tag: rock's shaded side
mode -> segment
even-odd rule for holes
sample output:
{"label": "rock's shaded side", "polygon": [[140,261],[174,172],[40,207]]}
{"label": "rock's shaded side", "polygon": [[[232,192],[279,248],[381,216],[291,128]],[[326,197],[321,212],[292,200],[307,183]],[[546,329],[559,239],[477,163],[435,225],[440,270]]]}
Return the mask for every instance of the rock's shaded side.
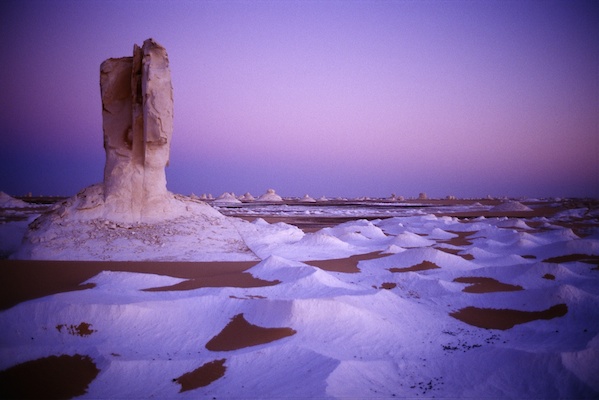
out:
{"label": "rock's shaded side", "polygon": [[173,127],[173,96],[168,57],[165,49],[152,39],[147,39],[141,48],[135,44],[133,57],[112,58],[102,62],[100,77],[104,139],[104,145],[106,153],[106,163],[104,171],[104,200],[108,213],[131,217],[136,220],[162,213],[169,205],[170,196],[166,188],[165,168],[168,164]]}

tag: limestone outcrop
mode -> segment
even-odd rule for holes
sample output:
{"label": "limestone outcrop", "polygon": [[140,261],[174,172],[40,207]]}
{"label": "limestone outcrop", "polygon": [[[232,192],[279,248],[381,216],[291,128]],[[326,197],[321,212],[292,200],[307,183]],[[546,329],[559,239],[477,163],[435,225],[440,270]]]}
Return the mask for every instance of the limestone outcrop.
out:
{"label": "limestone outcrop", "polygon": [[173,130],[173,95],[168,57],[165,49],[152,39],[147,39],[141,48],[135,44],[132,57],[112,58],[102,62],[100,77],[104,142],[106,161],[104,172],[104,202],[108,213],[141,219],[159,214],[169,207],[170,196],[166,188],[165,168],[169,163],[170,146]]}
{"label": "limestone outcrop", "polygon": [[170,145],[173,133],[173,92],[167,51],[153,39],[147,39],[141,47],[134,45],[133,56],[107,59],[100,66],[100,88],[102,104],[103,136],[106,155],[103,182],[87,188],[60,206],[62,219],[88,220],[98,218],[127,223],[155,222],[178,217],[188,206],[167,190],[165,168],[170,160]]}
{"label": "limestone outcrop", "polygon": [[[167,51],[152,39],[147,39],[141,47],[134,45],[133,56],[108,59],[101,64],[100,75],[104,145],[106,156],[103,182],[87,187],[74,196],[57,204],[48,212],[31,223],[20,248],[13,258],[33,259],[88,260],[212,260],[216,259],[245,260],[257,258],[239,234],[237,225],[243,222],[226,217],[210,206],[200,200],[171,193],[167,190],[165,168],[169,163],[170,147],[173,131],[173,93]],[[130,249],[116,257],[113,251],[116,247]]]}

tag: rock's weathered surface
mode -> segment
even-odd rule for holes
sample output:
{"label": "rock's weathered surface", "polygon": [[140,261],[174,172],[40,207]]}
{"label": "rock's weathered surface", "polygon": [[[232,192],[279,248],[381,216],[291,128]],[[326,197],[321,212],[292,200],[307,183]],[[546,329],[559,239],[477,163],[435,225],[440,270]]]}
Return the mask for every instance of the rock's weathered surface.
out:
{"label": "rock's weathered surface", "polygon": [[169,208],[170,196],[166,188],[165,168],[168,164],[173,127],[173,94],[167,53],[165,49],[151,39],[147,39],[141,48],[135,45],[133,57],[127,57],[107,60],[102,63],[100,80],[104,137],[104,145],[106,152],[106,163],[104,173],[104,202],[109,214],[137,220],[159,215]]}

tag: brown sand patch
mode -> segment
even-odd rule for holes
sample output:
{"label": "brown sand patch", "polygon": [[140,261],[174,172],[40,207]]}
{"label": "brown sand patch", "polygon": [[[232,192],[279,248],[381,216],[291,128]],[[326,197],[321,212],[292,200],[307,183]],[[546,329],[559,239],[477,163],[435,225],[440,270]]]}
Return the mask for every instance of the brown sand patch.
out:
{"label": "brown sand patch", "polygon": [[458,277],[453,280],[453,282],[472,284],[464,288],[462,292],[473,293],[490,293],[494,292],[517,291],[523,290],[523,286],[517,285],[505,284],[493,278],[483,277]]}
{"label": "brown sand patch", "polygon": [[524,311],[509,309],[478,308],[470,306],[449,314],[451,316],[470,325],[487,329],[493,329],[506,330],[511,328],[518,324],[521,324],[541,319],[546,320],[564,316],[567,312],[568,308],[566,304],[559,304],[542,311]]}
{"label": "brown sand patch", "polygon": [[346,258],[325,260],[315,260],[305,261],[305,263],[327,271],[334,272],[355,273],[359,273],[358,264],[360,261],[386,257],[378,251],[377,252],[355,255]]}
{"label": "brown sand patch", "polygon": [[396,287],[397,287],[397,283],[391,282],[385,282],[379,287],[382,289],[390,290]]}
{"label": "brown sand patch", "polygon": [[146,273],[169,276],[190,280],[192,282],[183,282],[177,287],[163,290],[180,290],[214,286],[253,287],[272,285],[279,283],[253,278],[250,273],[243,273],[260,261],[228,262],[114,262],[92,261],[50,261],[28,260],[0,260],[0,310],[9,308],[21,302],[58,293],[93,288],[94,284],[81,284],[103,271],[113,271]]}
{"label": "brown sand patch", "polygon": [[450,254],[459,256],[468,261],[472,261],[475,257],[473,255],[469,254],[458,254],[463,250],[459,249],[455,249],[440,247],[435,247],[437,250],[445,252]]}
{"label": "brown sand patch", "polygon": [[411,272],[415,272],[427,270],[440,268],[439,266],[432,262],[424,260],[423,262],[410,267],[404,268],[389,268],[388,270],[393,273]]}
{"label": "brown sand patch", "polygon": [[555,280],[556,279],[555,275],[547,273],[542,276],[543,279],[551,280]]}
{"label": "brown sand patch", "polygon": [[68,333],[75,336],[79,336],[83,337],[88,336],[97,331],[90,328],[91,324],[82,321],[79,325],[70,325],[60,324],[55,327],[60,333],[64,327]]}
{"label": "brown sand patch", "polygon": [[224,365],[226,359],[222,359],[209,362],[190,372],[186,373],[175,379],[173,381],[181,385],[180,393],[206,386],[224,376],[226,369]]}
{"label": "brown sand patch", "polygon": [[458,235],[458,236],[445,240],[437,240],[438,243],[443,243],[459,247],[472,245],[472,242],[467,239],[467,237],[471,236],[479,231],[447,231],[447,232]]}
{"label": "brown sand patch", "polygon": [[577,261],[590,264],[599,265],[599,255],[574,254],[569,254],[571,255],[566,255],[562,256],[554,257],[543,260],[543,262],[556,263],[576,262]]}
{"label": "brown sand patch", "polygon": [[22,363],[0,372],[0,398],[21,399],[55,399],[70,398],[86,394],[88,386],[100,372],[93,361],[89,356],[83,356],[76,354],[72,356],[67,355],[51,356]]}
{"label": "brown sand patch", "polygon": [[193,279],[181,282],[174,285],[168,286],[144,289],[144,291],[154,292],[161,291],[177,291],[192,290],[207,287],[233,287],[246,288],[272,286],[279,284],[280,280],[268,281],[253,277],[250,273],[242,272],[243,273],[226,274],[202,277],[201,279]]}
{"label": "brown sand patch", "polygon": [[211,351],[229,351],[252,346],[269,343],[281,339],[285,337],[294,335],[296,331],[290,328],[285,327],[279,328],[265,328],[250,324],[244,317],[242,312],[233,317],[229,323],[225,326],[221,332],[208,341],[205,347]]}

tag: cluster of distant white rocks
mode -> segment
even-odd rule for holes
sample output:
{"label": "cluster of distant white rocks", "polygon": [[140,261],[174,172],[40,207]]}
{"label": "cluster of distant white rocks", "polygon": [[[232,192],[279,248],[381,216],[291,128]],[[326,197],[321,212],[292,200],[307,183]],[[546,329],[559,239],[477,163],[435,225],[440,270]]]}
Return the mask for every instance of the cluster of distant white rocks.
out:
{"label": "cluster of distant white rocks", "polygon": [[[333,200],[338,201],[372,201],[395,202],[402,202],[408,200],[418,200],[422,201],[433,200],[458,200],[458,197],[451,195],[442,198],[429,198],[426,193],[420,193],[418,197],[409,197],[399,196],[394,193],[387,197],[383,198],[363,196],[354,198],[338,197],[328,197],[324,196],[314,198],[307,194],[301,197],[283,197],[277,194],[274,189],[268,189],[265,193],[257,197],[248,192],[242,195],[237,195],[233,192],[225,192],[217,197],[205,193],[199,196],[193,193],[190,196],[192,199],[217,205],[229,205],[245,203],[281,203],[287,201],[303,203],[320,203]],[[484,200],[499,200],[503,202],[492,211],[531,211],[530,208],[515,200],[506,197],[498,198],[489,195]],[[463,201],[469,199],[459,199]],[[471,199],[475,201],[481,199]],[[561,199],[553,199],[558,201]]]}
{"label": "cluster of distant white rocks", "polygon": [[[203,194],[199,196],[192,193],[190,197],[193,199],[201,201],[210,202],[216,205],[241,204],[242,203],[281,203],[290,198],[285,199],[276,193],[275,189],[269,189],[264,193],[256,198],[251,193],[247,192],[243,195],[237,196],[232,192],[225,192],[216,198],[211,194]],[[329,200],[327,197],[323,196],[317,199],[315,199],[307,194],[299,198],[291,198],[293,200],[303,203],[325,202]]]}

